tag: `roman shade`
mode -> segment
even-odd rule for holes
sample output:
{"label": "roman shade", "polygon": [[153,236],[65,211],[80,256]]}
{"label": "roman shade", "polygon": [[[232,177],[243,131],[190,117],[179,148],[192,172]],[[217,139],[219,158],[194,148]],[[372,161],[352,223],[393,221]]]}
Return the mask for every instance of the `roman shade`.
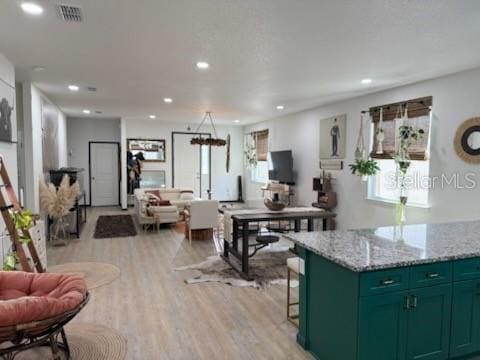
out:
{"label": "roman shade", "polygon": [[[378,142],[376,136],[374,135],[371,157],[379,159],[392,159],[395,155],[398,145],[398,128],[402,125],[411,126],[415,129],[423,129],[425,135],[418,142],[410,147],[409,155],[412,160],[427,160],[430,134],[430,114],[432,103],[432,97],[425,97],[396,103],[394,103],[370,108],[369,110],[374,128],[374,134],[376,134],[381,125],[384,134],[383,147],[383,153],[377,155]],[[381,109],[383,109],[383,125],[380,124],[380,117]],[[405,111],[405,106],[407,109],[407,118],[403,118]]]}
{"label": "roman shade", "polygon": [[268,129],[264,129],[266,130],[256,131],[251,134],[254,140],[255,144],[257,159],[257,161],[267,161],[268,149]]}

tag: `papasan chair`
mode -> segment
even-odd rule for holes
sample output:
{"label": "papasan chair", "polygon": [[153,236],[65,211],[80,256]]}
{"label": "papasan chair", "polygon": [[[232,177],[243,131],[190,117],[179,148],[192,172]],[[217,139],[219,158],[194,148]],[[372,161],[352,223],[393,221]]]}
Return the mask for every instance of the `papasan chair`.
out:
{"label": "papasan chair", "polygon": [[61,349],[70,360],[70,351],[63,327],[85,306],[89,299],[89,294],[87,290],[85,280],[82,274],[32,273],[16,271],[0,271],[0,359],[12,360],[21,352],[39,346],[50,346],[54,360],[61,359]]}

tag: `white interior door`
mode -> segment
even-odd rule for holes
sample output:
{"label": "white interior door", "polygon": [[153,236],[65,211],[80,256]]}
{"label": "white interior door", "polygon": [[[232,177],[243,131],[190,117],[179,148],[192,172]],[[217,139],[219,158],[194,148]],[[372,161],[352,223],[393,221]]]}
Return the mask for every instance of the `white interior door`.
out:
{"label": "white interior door", "polygon": [[119,204],[119,148],[117,143],[90,143],[90,154],[91,206],[110,206]]}
{"label": "white interior door", "polygon": [[173,160],[173,187],[180,189],[189,189],[193,190],[196,197],[207,198],[206,190],[209,188],[209,171],[204,168],[209,165],[208,160],[202,159],[201,148],[200,146],[190,144],[190,141],[194,134],[188,134],[174,133],[173,148],[174,153]]}

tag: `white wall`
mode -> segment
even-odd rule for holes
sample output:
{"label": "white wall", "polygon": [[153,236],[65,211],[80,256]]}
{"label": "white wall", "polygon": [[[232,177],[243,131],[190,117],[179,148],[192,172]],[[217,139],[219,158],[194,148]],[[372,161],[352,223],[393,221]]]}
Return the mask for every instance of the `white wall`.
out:
{"label": "white wall", "polygon": [[67,118],[68,162],[68,166],[86,169],[83,171],[84,187],[87,204],[90,204],[89,169],[89,141],[120,142],[120,119],[114,119],[80,118]]}
{"label": "white wall", "polygon": [[[292,149],[294,158],[294,166],[297,173],[296,190],[298,204],[308,205],[315,201],[317,195],[312,190],[312,178],[319,175],[319,120],[341,114],[347,113],[347,156],[344,162],[344,170],[337,173],[337,180],[333,183],[338,195],[337,217],[337,228],[369,227],[394,223],[394,210],[393,206],[367,200],[367,185],[351,174],[347,165],[354,161],[354,152],[360,124],[360,111],[374,106],[426,96],[433,96],[433,110],[430,172],[432,176],[444,173],[448,175],[455,173],[465,174],[471,172],[476,174],[477,187],[471,190],[449,187],[430,190],[431,209],[407,208],[407,222],[416,223],[477,219],[480,215],[480,207],[477,202],[480,197],[480,174],[478,165],[470,165],[463,162],[454,152],[453,140],[457,127],[466,119],[480,116],[480,103],[478,99],[480,92],[480,68],[444,77],[348,100],[281,117],[244,128],[245,133],[265,128],[269,129],[270,151]],[[256,199],[260,197],[259,185],[247,181],[247,199]]]}
{"label": "white wall", "polygon": [[40,212],[39,197],[39,181],[44,175],[43,171],[42,130],[42,100],[50,103],[57,114],[58,124],[57,133],[58,153],[59,167],[67,166],[68,162],[67,157],[67,127],[65,114],[51,101],[34,85],[29,82],[22,83],[23,91],[23,109],[25,160],[25,206],[35,212]]}
{"label": "white wall", "polygon": [[[231,157],[230,170],[228,174],[226,172],[226,147],[212,147],[212,184],[213,198],[220,200],[237,200],[237,176],[243,175],[243,131],[241,127],[233,126],[216,126],[219,137],[226,138],[229,133],[231,137]],[[162,163],[145,163],[145,168],[149,168],[159,170],[165,170],[167,187],[172,187],[172,145],[171,147],[172,132],[177,131],[186,132],[187,125],[183,124],[165,123],[158,119],[152,120],[124,119],[125,123],[125,139],[122,139],[122,146],[126,146],[126,138],[133,138],[160,139],[165,139],[166,143],[166,162]],[[211,126],[204,126],[199,130],[202,132],[212,132]],[[176,157],[181,157],[181,154],[175,154]]]}
{"label": "white wall", "polygon": [[[15,190],[17,190],[17,145],[13,143],[0,142],[0,154],[3,158],[6,167],[9,174],[10,179]],[[0,79],[4,81],[11,87],[15,87],[14,66],[0,53]],[[2,238],[2,242],[0,251],[0,259],[2,265],[3,263],[3,254],[9,250],[10,246],[10,240],[8,237]],[[16,120],[16,106],[15,106],[11,115],[12,122]],[[3,233],[5,226],[2,218],[0,218],[0,232]]]}

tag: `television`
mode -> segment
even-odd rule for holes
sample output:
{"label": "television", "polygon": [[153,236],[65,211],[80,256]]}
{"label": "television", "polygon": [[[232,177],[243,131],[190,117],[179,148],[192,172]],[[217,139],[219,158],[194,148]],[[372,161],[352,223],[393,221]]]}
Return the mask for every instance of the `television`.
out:
{"label": "television", "polygon": [[294,185],[293,162],[292,150],[286,150],[284,151],[275,151],[269,153],[269,180],[279,181],[277,182]]}

